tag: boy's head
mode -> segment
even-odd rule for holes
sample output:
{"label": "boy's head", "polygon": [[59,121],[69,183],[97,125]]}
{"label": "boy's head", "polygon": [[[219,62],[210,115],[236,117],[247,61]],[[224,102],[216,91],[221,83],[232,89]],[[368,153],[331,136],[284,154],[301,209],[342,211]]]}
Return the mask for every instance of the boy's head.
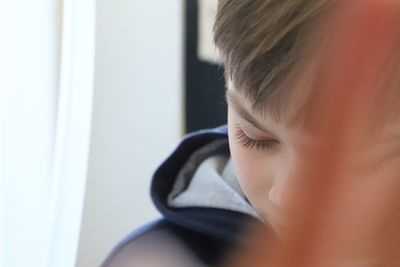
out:
{"label": "boy's head", "polygon": [[[321,140],[311,130],[313,123],[324,123],[315,119],[323,105],[313,105],[316,94],[310,90],[308,77],[312,79],[321,66],[311,60],[322,45],[327,35],[314,33],[319,31],[327,33],[323,29],[328,24],[320,24],[321,20],[337,1],[321,0],[219,0],[214,39],[222,57],[226,75],[227,87],[229,140],[232,158],[239,181],[245,194],[253,206],[264,220],[273,226],[276,231],[284,233],[288,218],[300,211],[303,204],[307,204],[307,195],[309,182],[299,178],[298,173],[304,165],[309,164],[309,155],[321,149]],[[385,125],[385,130],[361,136],[355,145],[354,153],[348,156],[355,167],[361,162],[369,162],[386,159],[390,153],[390,137],[400,133],[399,129]],[[376,168],[371,172],[356,172],[354,168],[350,175],[376,175]],[[375,158],[374,152],[378,150],[380,154]],[[389,118],[385,116],[376,121]]]}
{"label": "boy's head", "polygon": [[328,0],[243,0],[220,0],[214,29],[215,33],[214,39],[224,62],[226,78],[230,85],[229,89],[234,88],[248,100],[252,109],[262,114],[266,111],[276,119],[289,113],[287,106],[296,92],[291,88],[285,86],[298,69],[304,59],[310,36],[318,26],[318,20],[323,13],[333,2]]}

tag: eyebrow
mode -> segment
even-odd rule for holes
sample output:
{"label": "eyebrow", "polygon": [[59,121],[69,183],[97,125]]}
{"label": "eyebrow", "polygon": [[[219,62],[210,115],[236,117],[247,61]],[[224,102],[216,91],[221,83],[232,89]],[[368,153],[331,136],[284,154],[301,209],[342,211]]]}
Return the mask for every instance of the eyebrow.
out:
{"label": "eyebrow", "polygon": [[233,108],[238,114],[241,117],[258,129],[271,135],[273,135],[271,131],[265,128],[260,122],[255,119],[245,107],[242,103],[242,101],[233,93],[229,90],[226,90],[226,95],[225,93],[226,101],[230,107],[234,107]]}

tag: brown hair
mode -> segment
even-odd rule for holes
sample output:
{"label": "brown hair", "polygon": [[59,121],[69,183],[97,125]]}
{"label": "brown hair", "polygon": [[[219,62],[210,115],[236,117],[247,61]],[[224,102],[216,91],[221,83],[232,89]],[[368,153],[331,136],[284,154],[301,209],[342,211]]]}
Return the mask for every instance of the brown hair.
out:
{"label": "brown hair", "polygon": [[221,55],[225,69],[225,78],[231,80],[235,89],[243,93],[251,102],[255,110],[262,112],[266,109],[272,111],[277,115],[286,102],[291,91],[284,84],[295,69],[295,67],[301,58],[302,52],[308,41],[307,37],[317,25],[317,19],[332,1],[326,0],[219,0],[216,21],[214,27],[214,41]]}

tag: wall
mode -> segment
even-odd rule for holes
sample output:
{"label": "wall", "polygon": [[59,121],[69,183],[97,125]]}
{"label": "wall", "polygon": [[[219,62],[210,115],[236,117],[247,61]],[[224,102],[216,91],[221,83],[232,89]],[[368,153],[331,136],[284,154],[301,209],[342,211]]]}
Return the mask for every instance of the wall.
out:
{"label": "wall", "polygon": [[182,133],[182,61],[183,4],[181,0],[156,1],[136,0],[97,0],[97,21],[95,85],[94,108],[87,188],[77,263],[77,267],[98,266],[114,244],[130,231],[145,222],[158,216],[152,205],[148,195],[151,174],[162,159],[174,148]]}

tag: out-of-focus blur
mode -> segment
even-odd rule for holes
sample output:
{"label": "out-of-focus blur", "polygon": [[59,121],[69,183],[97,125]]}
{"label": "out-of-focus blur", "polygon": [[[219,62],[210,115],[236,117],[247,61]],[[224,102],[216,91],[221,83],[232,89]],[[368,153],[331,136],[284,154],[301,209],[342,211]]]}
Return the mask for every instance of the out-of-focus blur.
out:
{"label": "out-of-focus blur", "polygon": [[215,63],[216,59],[212,41],[212,30],[215,5],[212,1],[198,1],[194,0],[152,1],[120,1],[98,0],[96,10],[96,43],[93,120],[87,185],[77,263],[77,267],[94,266],[103,260],[112,247],[130,231],[159,216],[150,198],[150,182],[155,169],[173,149],[185,133],[203,128],[218,126],[226,121],[225,115],[226,106],[223,102],[224,87],[223,70]]}
{"label": "out-of-focus blur", "polygon": [[116,243],[128,233],[146,222],[158,216],[152,204],[149,194],[149,188],[152,174],[155,168],[168,154],[184,133],[183,94],[184,67],[183,62],[183,4],[181,0],[165,1],[120,1],[98,0],[96,4],[96,44],[93,117],[89,165],[84,209],[77,261],[77,267],[98,266]]}
{"label": "out-of-focus blur", "polygon": [[[356,0],[339,2],[320,22],[321,30],[314,32],[307,59],[301,66],[292,86],[296,86],[296,82],[308,81],[310,95],[305,105],[306,115],[304,127],[312,130],[312,136],[318,140],[320,145],[316,151],[311,151],[295,177],[308,185],[309,200],[298,215],[301,223],[288,220],[283,221],[287,231],[280,236],[281,242],[274,242],[263,229],[256,231],[252,237],[255,242],[242,254],[238,252],[226,266],[347,266],[351,267],[388,266],[394,267],[400,265],[400,257],[398,253],[400,234],[398,226],[400,221],[399,132],[398,123],[399,119],[400,61],[400,6],[398,1]],[[293,196],[285,195],[286,201],[293,202]],[[360,150],[364,144],[368,144],[366,150]]]}
{"label": "out-of-focus blur", "polygon": [[[155,169],[168,156],[185,133],[226,123],[223,70],[212,42],[212,29],[216,0],[123,1],[119,0],[80,1],[40,0],[34,4],[21,0],[4,0],[0,3],[1,21],[1,91],[0,172],[1,178],[0,257],[2,266],[79,267],[98,266],[121,239],[134,229],[160,216],[150,200],[150,182]],[[352,153],[358,149],[359,141],[378,136],[384,121],[396,119],[400,82],[400,9],[398,1],[354,0],[337,6],[320,24],[305,52],[306,56],[292,85],[309,84],[305,124],[323,144],[316,153],[309,153],[296,178],[307,180],[310,190],[308,206],[302,207],[302,217],[298,225],[290,221],[283,222],[290,230],[275,239],[275,235],[265,234],[266,226],[248,233],[249,245],[226,255],[221,266],[308,266],[400,266],[397,250],[399,246],[399,166],[396,134],[395,145],[377,149],[365,154],[361,165],[352,165]],[[198,266],[198,256],[171,235],[148,236],[132,246],[126,255],[147,266]],[[224,225],[237,207],[227,197],[230,210],[220,209],[218,231],[237,237],[234,226]],[[243,192],[228,191],[241,198],[237,205],[245,211],[234,213],[252,215],[260,223],[258,215]],[[198,254],[213,255],[213,248],[196,239],[198,233],[189,231],[185,226],[178,231],[187,232],[199,247]],[[226,138],[226,134],[217,131],[207,136]],[[188,216],[197,227],[196,215],[189,212]],[[218,159],[225,162],[228,172],[234,169],[218,154]],[[228,146],[228,140],[222,140],[218,149]],[[209,189],[215,184],[199,184]],[[214,195],[209,194],[214,201],[221,200]],[[232,188],[241,186],[234,180]],[[204,177],[212,176],[206,169]],[[175,205],[173,197],[167,200]],[[212,222],[207,228],[214,230]]]}
{"label": "out-of-focus blur", "polygon": [[99,265],[117,242],[133,229],[159,216],[151,201],[149,193],[151,177],[157,167],[173,149],[186,132],[225,123],[226,106],[223,102],[224,79],[212,46],[212,28],[215,4],[208,0],[205,6],[196,0],[148,1],[143,0],[127,1],[116,0],[78,1],[44,0],[34,2],[31,6],[23,1],[5,0],[1,2],[1,99],[2,207],[1,229],[3,264],[23,264],[25,259],[14,256],[29,251],[30,266],[56,265],[64,260],[65,267],[73,262],[79,267]]}

